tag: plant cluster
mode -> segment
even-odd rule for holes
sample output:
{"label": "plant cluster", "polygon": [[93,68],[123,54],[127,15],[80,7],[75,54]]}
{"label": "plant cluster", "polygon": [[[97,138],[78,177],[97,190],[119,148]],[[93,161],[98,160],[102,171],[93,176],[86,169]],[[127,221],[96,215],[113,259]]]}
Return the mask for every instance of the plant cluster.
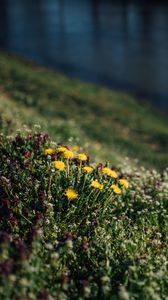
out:
{"label": "plant cluster", "polygon": [[30,133],[25,138],[19,134],[15,138],[0,136],[0,279],[0,299],[32,300],[41,299],[48,300],[61,299],[121,299],[125,300],[140,299],[166,299],[168,295],[168,217],[167,213],[168,203],[168,169],[161,174],[153,170],[149,171],[144,169],[124,171],[113,166],[108,163],[95,165],[90,163],[89,156],[76,146],[70,148],[64,145],[53,143],[47,134],[37,133]]}

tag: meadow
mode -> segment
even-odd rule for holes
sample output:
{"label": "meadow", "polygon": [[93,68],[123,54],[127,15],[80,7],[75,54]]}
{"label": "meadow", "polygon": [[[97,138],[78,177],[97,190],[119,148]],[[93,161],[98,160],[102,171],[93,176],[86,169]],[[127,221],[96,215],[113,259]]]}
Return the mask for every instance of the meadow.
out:
{"label": "meadow", "polygon": [[163,113],[152,111],[146,104],[142,106],[130,96],[69,79],[61,75],[38,67],[14,57],[1,54],[0,59],[0,158],[0,299],[13,300],[111,299],[131,300],[138,299],[151,300],[168,299],[168,185],[167,152],[167,120]]}
{"label": "meadow", "polygon": [[42,129],[48,131],[52,136],[65,142],[69,136],[76,137],[83,141],[89,142],[95,150],[94,156],[99,154],[100,158],[111,160],[115,163],[121,163],[127,155],[129,158],[138,159],[143,166],[152,167],[162,170],[168,165],[168,159],[167,155],[168,145],[168,122],[166,114],[159,112],[144,102],[139,102],[132,96],[79,81],[70,79],[60,74],[39,67],[29,62],[1,53],[0,56],[0,85],[1,89],[15,104],[20,110],[30,113],[30,120],[29,124],[38,122],[32,122],[31,116],[37,115],[45,121],[41,123]]}

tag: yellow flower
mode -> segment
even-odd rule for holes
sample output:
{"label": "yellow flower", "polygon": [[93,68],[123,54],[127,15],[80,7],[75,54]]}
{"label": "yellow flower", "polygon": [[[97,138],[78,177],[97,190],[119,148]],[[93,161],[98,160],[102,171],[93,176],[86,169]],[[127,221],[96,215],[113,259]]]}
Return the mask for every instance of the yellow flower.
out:
{"label": "yellow flower", "polygon": [[57,151],[59,152],[63,152],[69,150],[67,148],[62,146],[58,146]]}
{"label": "yellow flower", "polygon": [[43,153],[45,155],[51,155],[55,152],[52,148],[48,148],[44,150]]}
{"label": "yellow flower", "polygon": [[93,168],[89,166],[86,166],[81,169],[86,173],[91,173],[93,170]]}
{"label": "yellow flower", "polygon": [[102,168],[101,172],[104,174],[109,176],[113,178],[117,178],[118,177],[117,173],[113,170],[109,169],[111,168],[105,167],[103,168]]}
{"label": "yellow flower", "polygon": [[121,190],[117,185],[113,184],[112,184],[110,188],[112,189],[115,194],[121,194]]}
{"label": "yellow flower", "polygon": [[91,187],[92,187],[96,189],[102,190],[104,186],[104,185],[99,183],[99,182],[94,180],[93,182],[92,180]]}
{"label": "yellow flower", "polygon": [[127,180],[125,179],[121,179],[118,181],[120,185],[127,189],[129,186],[129,184]]}
{"label": "yellow flower", "polygon": [[72,188],[68,188],[65,192],[65,196],[69,199],[67,200],[73,200],[77,198],[78,196],[77,192],[73,189]]}
{"label": "yellow flower", "polygon": [[78,160],[85,161],[87,160],[87,155],[83,153],[79,153],[77,156]]}
{"label": "yellow flower", "polygon": [[76,144],[71,148],[75,151],[78,151],[79,150],[79,146]]}
{"label": "yellow flower", "polygon": [[64,162],[57,160],[58,161],[54,161],[53,164],[56,169],[61,171],[64,170],[65,166]]}
{"label": "yellow flower", "polygon": [[67,150],[63,152],[63,157],[69,159],[73,159],[74,157],[74,155],[72,151],[65,149]]}

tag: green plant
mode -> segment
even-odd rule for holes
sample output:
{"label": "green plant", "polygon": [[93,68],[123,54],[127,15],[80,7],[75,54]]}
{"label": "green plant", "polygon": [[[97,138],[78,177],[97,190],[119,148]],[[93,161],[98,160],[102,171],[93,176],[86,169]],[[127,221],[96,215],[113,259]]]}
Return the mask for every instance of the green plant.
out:
{"label": "green plant", "polygon": [[138,170],[133,169],[129,166],[124,170],[108,165],[96,165],[89,160],[89,156],[75,146],[74,149],[52,142],[48,135],[36,132],[23,137],[20,133],[15,137],[0,136],[0,276],[0,298],[7,300],[12,299],[129,299],[166,299],[168,292],[167,284],[168,276],[167,262],[168,256],[167,244],[168,240],[168,219],[167,212],[168,190],[167,182],[168,178],[168,169],[161,174],[154,170],[149,171],[142,168]]}

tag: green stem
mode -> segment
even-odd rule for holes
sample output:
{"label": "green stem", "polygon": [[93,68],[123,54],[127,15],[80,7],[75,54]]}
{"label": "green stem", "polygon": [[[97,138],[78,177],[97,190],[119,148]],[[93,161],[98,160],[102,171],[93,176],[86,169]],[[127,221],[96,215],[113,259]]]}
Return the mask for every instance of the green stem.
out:
{"label": "green stem", "polygon": [[48,192],[48,196],[50,194],[51,190],[52,176],[53,175],[50,175],[49,179]]}
{"label": "green stem", "polygon": [[66,163],[67,165],[67,175],[66,173],[67,176],[66,177],[70,176],[69,175],[69,160],[68,158]]}
{"label": "green stem", "polygon": [[83,184],[81,192],[82,194],[86,183],[86,179],[87,175],[85,175]]}
{"label": "green stem", "polygon": [[81,160],[78,168],[78,182],[80,177],[82,165],[82,161]]}

